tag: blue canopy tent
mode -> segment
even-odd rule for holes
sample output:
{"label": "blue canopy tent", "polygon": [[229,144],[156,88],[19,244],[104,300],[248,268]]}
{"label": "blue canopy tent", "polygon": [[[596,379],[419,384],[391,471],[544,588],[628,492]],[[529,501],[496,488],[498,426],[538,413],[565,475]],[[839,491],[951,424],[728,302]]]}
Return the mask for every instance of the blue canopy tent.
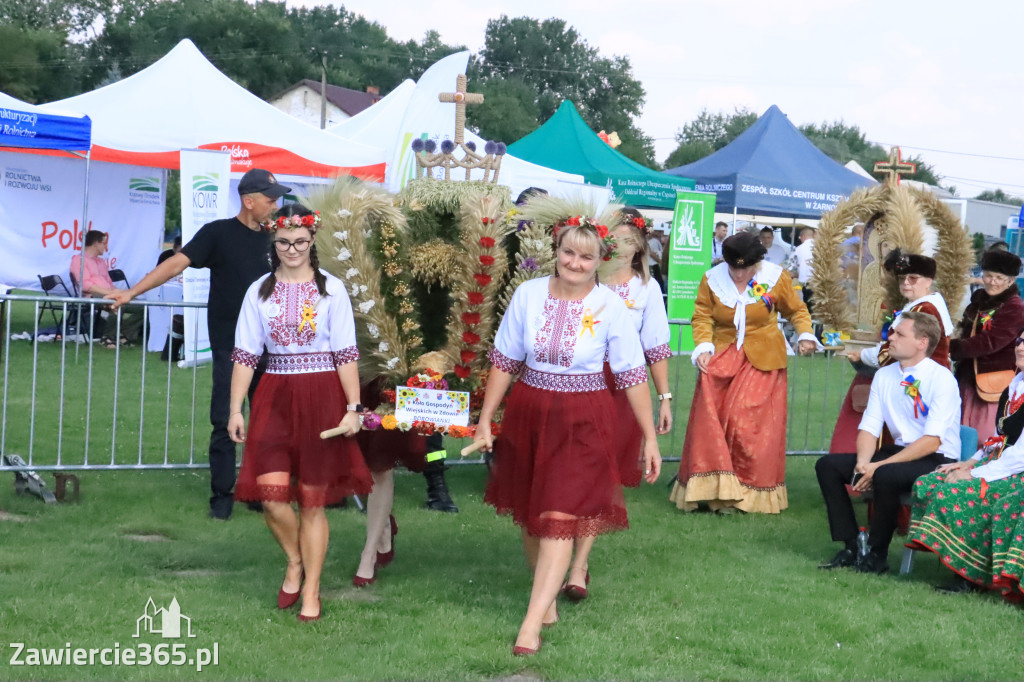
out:
{"label": "blue canopy tent", "polygon": [[777,106],[772,105],[755,123],[727,146],[698,161],[665,171],[669,174],[695,179],[697,191],[713,192],[717,195],[716,211],[764,216],[818,219],[857,189],[877,183],[846,168],[823,153],[794,126]]}

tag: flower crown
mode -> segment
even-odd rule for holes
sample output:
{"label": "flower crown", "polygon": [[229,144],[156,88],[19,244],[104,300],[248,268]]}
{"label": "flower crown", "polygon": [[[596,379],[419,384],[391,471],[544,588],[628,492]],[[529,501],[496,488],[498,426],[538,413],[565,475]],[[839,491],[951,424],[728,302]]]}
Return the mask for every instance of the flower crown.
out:
{"label": "flower crown", "polygon": [[605,262],[611,260],[616,250],[617,246],[616,240],[607,226],[598,223],[595,219],[578,215],[556,222],[553,226],[553,235],[556,241],[559,232],[561,228],[566,226],[583,227],[593,230],[599,238],[607,252],[603,259]]}
{"label": "flower crown", "polygon": [[301,216],[300,215],[282,216],[263,225],[264,229],[268,231],[273,231],[279,229],[293,229],[301,227],[307,228],[314,233],[321,223],[321,217],[319,211],[315,211],[310,214]]}
{"label": "flower crown", "polygon": [[630,224],[637,228],[644,236],[649,236],[651,231],[651,222],[642,217],[637,216],[628,221],[628,224]]}

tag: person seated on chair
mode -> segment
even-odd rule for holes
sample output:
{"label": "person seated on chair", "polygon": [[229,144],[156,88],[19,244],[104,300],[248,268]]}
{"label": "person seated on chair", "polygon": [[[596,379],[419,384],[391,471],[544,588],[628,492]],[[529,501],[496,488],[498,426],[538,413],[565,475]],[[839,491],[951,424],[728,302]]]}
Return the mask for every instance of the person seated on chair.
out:
{"label": "person seated on chair", "polygon": [[[888,548],[897,526],[902,494],[910,492],[915,480],[940,466],[958,461],[961,447],[959,429],[960,398],[957,384],[952,372],[929,358],[942,335],[938,320],[926,313],[909,311],[902,314],[889,331],[889,356],[897,361],[878,370],[872,382],[868,403],[860,423],[856,453],[831,454],[818,459],[815,469],[825,503],[832,539],[845,545],[832,559],[819,567],[826,569],[854,566],[860,572],[881,574],[888,570]],[[858,526],[847,486],[849,482],[857,492],[873,491],[874,512],[868,540],[869,552],[859,557],[857,549]],[[895,444],[877,447],[884,426],[892,436]]]}
{"label": "person seated on chair", "polygon": [[1024,441],[1019,440],[1024,427],[1024,363],[1024,328],[1015,338],[1014,349],[1017,374],[999,400],[994,436],[986,440],[972,457],[964,461],[946,465],[934,472],[918,479],[914,486],[912,516],[907,546],[913,549],[934,552],[954,575],[950,583],[935,588],[941,592],[956,593],[1001,587],[997,555],[1008,553],[1009,541],[1000,542],[1000,536],[1013,529],[1013,520],[1024,513]]}
{"label": "person seated on chair", "polygon": [[[90,230],[85,233],[82,255],[77,254],[72,257],[70,267],[71,277],[83,297],[98,298],[107,298],[118,290],[109,276],[108,260],[103,257],[109,248],[109,235],[99,230]],[[101,337],[101,343],[108,348],[116,347],[116,342],[109,336],[116,331],[116,320],[96,317],[94,334]],[[141,328],[141,315],[130,314],[126,313],[122,319],[120,343],[125,346],[131,336],[137,336]],[[87,328],[87,323],[83,323],[83,328]],[[79,286],[79,276],[82,280]]]}

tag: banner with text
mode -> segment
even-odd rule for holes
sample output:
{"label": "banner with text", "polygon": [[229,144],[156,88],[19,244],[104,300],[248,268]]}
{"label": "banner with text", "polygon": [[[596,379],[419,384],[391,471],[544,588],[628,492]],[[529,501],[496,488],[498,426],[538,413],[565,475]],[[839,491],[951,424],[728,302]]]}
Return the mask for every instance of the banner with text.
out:
{"label": "banner with text", "polygon": [[[180,161],[182,228],[182,242],[186,243],[193,238],[198,230],[207,223],[231,216],[228,192],[230,184],[231,156],[228,152],[201,150],[180,150]],[[212,360],[208,333],[206,309],[185,308],[184,323],[184,342],[185,360],[178,365],[183,367],[190,365],[196,351],[198,363]],[[186,268],[183,275],[184,301],[207,303],[209,291],[209,269]]]}
{"label": "banner with text", "polygon": [[395,416],[398,421],[411,424],[416,421],[423,421],[446,426],[454,425],[469,426],[469,393],[465,392],[409,387],[397,387]]}
{"label": "banner with text", "polygon": [[80,252],[85,233],[89,228],[109,234],[108,267],[122,269],[131,283],[136,283],[155,266],[163,242],[165,193],[165,171],[153,168],[97,162],[91,162],[89,180],[88,227],[82,226],[87,163],[83,160],[0,151],[0,250],[7,256],[0,261],[0,283],[13,287],[41,291],[37,275],[59,274],[69,287],[70,260]]}
{"label": "banner with text", "polygon": [[[673,319],[690,319],[693,313],[698,287],[703,276],[710,266],[712,255],[711,246],[716,198],[714,193],[678,191],[673,218],[670,243],[668,277],[668,318]],[[694,349],[692,330],[686,325],[680,334],[674,329],[671,341],[671,349],[676,352],[688,352]]]}

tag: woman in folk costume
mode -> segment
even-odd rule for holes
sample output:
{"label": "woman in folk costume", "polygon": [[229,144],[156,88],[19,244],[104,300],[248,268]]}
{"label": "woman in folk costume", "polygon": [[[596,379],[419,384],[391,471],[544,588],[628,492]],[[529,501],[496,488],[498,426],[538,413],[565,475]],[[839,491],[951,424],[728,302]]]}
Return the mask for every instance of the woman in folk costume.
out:
{"label": "woman in folk costume", "polygon": [[1004,251],[991,250],[983,253],[981,260],[983,287],[973,293],[958,328],[958,337],[950,340],[950,357],[956,364],[955,374],[960,388],[962,403],[962,424],[975,428],[979,434],[988,433],[996,417],[997,400],[1012,378],[1015,366],[1014,341],[1020,328],[1024,326],[1024,303],[1019,294],[1015,279],[1020,273],[1021,259],[1014,254]]}
{"label": "woman in folk costume", "polygon": [[[613,433],[635,419],[643,431],[645,480],[653,484],[660,472],[661,461],[655,433],[642,345],[626,306],[614,291],[597,283],[596,267],[614,246],[606,226],[573,218],[573,224],[556,225],[555,240],[556,253],[555,276],[527,280],[516,289],[501,322],[490,356],[492,363],[476,435],[487,451],[494,449],[494,460],[484,500],[502,514],[510,514],[522,530],[524,552],[534,575],[531,598],[512,653],[527,656],[539,651],[541,627],[558,622],[556,599],[570,563],[574,539],[628,528],[628,523]],[[617,388],[626,392],[630,413],[619,413],[602,371],[606,356]],[[518,374],[503,414],[501,436],[494,442],[489,425],[505,392]]]}
{"label": "woman in folk costume", "polygon": [[[313,240],[316,216],[295,216],[278,218],[271,255],[272,271],[252,284],[245,295],[236,330],[228,431],[234,442],[246,442],[236,490],[237,500],[263,502],[265,521],[288,559],[285,578],[278,595],[278,608],[289,608],[301,598],[300,622],[320,619],[320,580],[330,532],[323,508],[353,494],[365,494],[371,490],[371,477],[356,443],[351,437],[320,438],[320,432],[338,426],[346,427],[349,437],[359,431],[361,411],[355,328],[351,303],[342,281],[320,270]],[[247,435],[241,406],[264,346],[268,352],[267,368],[254,397]],[[290,502],[298,502],[298,516]]]}
{"label": "woman in folk costume", "polygon": [[[636,209],[625,208],[621,211],[622,223],[613,232],[616,245],[615,255],[601,271],[601,282],[615,291],[626,304],[630,319],[639,333],[642,347],[658,396],[659,408],[656,430],[658,434],[669,433],[673,418],[667,366],[671,352],[669,346],[670,332],[661,288],[649,273],[648,229],[645,220]],[[619,473],[623,486],[639,487],[642,476],[643,454],[643,432],[638,423],[628,420],[613,431],[613,450],[619,457]],[[588,561],[595,539],[594,535],[576,539],[574,557],[567,580],[561,592],[572,601],[580,601],[588,597],[589,572]],[[615,400],[615,414],[627,414],[631,408],[625,391],[617,388],[610,366],[605,362],[605,378]]]}
{"label": "woman in folk costume", "polygon": [[[1024,566],[1024,542],[1018,542],[1014,552],[1014,540],[1024,529],[1024,444],[1020,439],[1024,424],[1024,375],[1018,371],[1008,388],[1002,393],[998,406],[995,434],[967,461],[941,466],[936,472],[918,478],[913,489],[912,522],[907,547],[934,552],[954,574],[952,582],[936,589],[947,592],[968,592],[979,588],[1000,589],[1012,600],[1019,601],[1024,597],[1019,588]],[[1018,334],[1014,343],[1016,369],[1024,369],[1024,334]]]}
{"label": "woman in folk costume", "polygon": [[787,357],[786,342],[776,322],[780,313],[799,331],[799,354],[812,354],[816,346],[808,311],[794,290],[790,276],[780,266],[763,261],[765,249],[756,235],[742,232],[725,240],[723,247],[724,262],[712,267],[701,280],[692,318],[693,337],[697,344],[691,359],[700,372],[689,417],[680,468],[669,499],[681,509],[692,512],[702,504],[716,511],[734,508],[746,512],[777,513],[788,507],[785,479]]}
{"label": "woman in folk costume", "polygon": [[[941,294],[931,291],[938,265],[934,259],[923,255],[903,253],[897,249],[889,253],[884,263],[885,271],[897,278],[900,293],[908,302],[898,311],[894,311],[882,328],[882,341],[872,348],[846,353],[852,363],[859,362],[876,369],[891,363],[888,353],[888,330],[895,318],[904,311],[917,311],[927,313],[937,319],[944,334],[931,356],[933,360],[949,369],[949,337],[955,330],[945,302]],[[860,421],[866,406],[872,378],[858,372],[855,376],[842,405],[831,441],[829,453],[842,453],[855,452],[857,435]]]}

